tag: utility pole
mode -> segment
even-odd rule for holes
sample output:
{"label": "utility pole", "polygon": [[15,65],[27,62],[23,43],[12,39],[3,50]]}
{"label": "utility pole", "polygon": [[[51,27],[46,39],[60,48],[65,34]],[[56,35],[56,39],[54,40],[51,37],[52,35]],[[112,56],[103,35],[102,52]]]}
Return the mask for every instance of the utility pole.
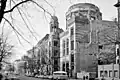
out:
{"label": "utility pole", "polygon": [[[120,37],[120,0],[118,0],[118,2],[113,6],[117,7],[118,11],[118,39],[117,37],[118,41],[117,39],[119,47],[119,53],[120,51],[120,43],[119,45],[120,41],[119,43]],[[119,79],[120,77],[120,58],[119,59]],[[120,56],[120,54],[118,55]]]}

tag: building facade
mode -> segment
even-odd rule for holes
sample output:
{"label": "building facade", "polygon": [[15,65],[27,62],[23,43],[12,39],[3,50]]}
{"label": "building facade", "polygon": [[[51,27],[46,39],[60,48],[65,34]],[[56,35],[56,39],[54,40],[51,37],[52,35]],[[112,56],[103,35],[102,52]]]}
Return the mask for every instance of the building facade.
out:
{"label": "building facade", "polygon": [[100,79],[104,78],[106,80],[119,80],[119,64],[110,64],[108,65],[99,65],[98,68],[98,78]]}
{"label": "building facade", "polygon": [[49,56],[51,65],[52,73],[55,71],[61,70],[60,69],[60,37],[59,36],[62,31],[63,33],[63,30],[59,28],[59,24],[58,19],[56,16],[52,16],[51,18],[50,25],[50,31],[49,42],[49,46],[48,44],[49,48]]}
{"label": "building facade", "polygon": [[[93,73],[97,74],[98,68],[98,61],[99,57],[105,58],[105,54],[114,54],[116,50],[115,49],[117,37],[117,26],[115,22],[113,21],[108,21],[102,20],[102,14],[99,9],[98,7],[93,4],[87,3],[79,3],[71,6],[66,13],[66,29],[64,32],[63,30],[59,28],[59,24],[58,19],[56,16],[52,16],[51,18],[50,25],[50,34],[48,34],[38,42],[36,46],[32,49],[27,52],[30,53],[35,53],[36,59],[39,64],[38,67],[42,67],[39,65],[43,65],[45,67],[39,70],[41,71],[43,70],[47,70],[42,72],[46,72],[48,71],[50,75],[51,74],[55,71],[62,70],[62,71],[66,71],[70,77],[77,77],[77,73],[84,72]],[[35,55],[31,55],[29,56],[33,56]],[[111,60],[110,64],[112,62]]]}
{"label": "building facade", "polygon": [[[69,76],[76,77],[77,75],[77,73],[79,73],[82,71],[90,72],[91,73],[96,73],[97,75],[97,61],[100,50],[99,49],[99,45],[102,46],[104,45],[104,50],[102,49],[105,53],[105,50],[108,49],[108,46],[112,45],[110,44],[112,43],[110,38],[112,37],[114,39],[113,42],[116,40],[116,34],[115,36],[116,27],[115,23],[112,21],[106,21],[102,20],[102,14],[97,6],[94,5],[89,3],[79,3],[71,6],[68,10],[66,14],[66,31],[60,34],[60,69],[68,72]],[[105,46],[107,46],[106,49],[105,48]]]}
{"label": "building facade", "polygon": [[52,74],[54,71],[58,71],[60,68],[59,64],[60,66],[60,40],[59,36],[62,31],[63,33],[63,30],[59,28],[58,18],[56,16],[52,16],[51,18],[50,25],[50,34],[46,34],[45,37],[42,38],[31,50],[27,51],[28,52],[28,56],[32,58],[34,56],[35,56],[34,59],[35,59],[37,64],[40,64],[38,65],[37,65],[39,69],[38,69],[41,75],[42,74],[46,74],[44,75],[48,74]]}

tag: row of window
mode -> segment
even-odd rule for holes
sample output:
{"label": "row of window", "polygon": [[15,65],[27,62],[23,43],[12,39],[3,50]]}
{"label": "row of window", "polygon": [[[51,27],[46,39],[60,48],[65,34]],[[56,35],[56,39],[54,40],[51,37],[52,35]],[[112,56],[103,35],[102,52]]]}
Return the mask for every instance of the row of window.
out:
{"label": "row of window", "polygon": [[[63,51],[63,56],[65,56],[65,52],[67,56],[69,53],[69,39],[67,39],[65,43],[65,40],[63,40],[63,47],[62,45]],[[74,50],[74,41],[71,41],[71,50]],[[65,45],[66,45],[66,46],[65,47]]]}
{"label": "row of window", "polygon": [[64,72],[66,67],[66,71],[70,70],[69,69],[69,65],[68,61],[66,64],[64,63],[63,62],[62,69]]}
{"label": "row of window", "polygon": [[118,75],[118,71],[116,70],[112,71],[113,70],[108,71],[100,71],[100,77],[113,77],[113,74],[115,78],[116,77],[117,79]]}
{"label": "row of window", "polygon": [[[66,55],[70,54],[69,53],[69,39],[67,39],[65,43],[65,39],[63,42],[63,56],[65,56],[65,52],[66,50]],[[65,45],[66,45],[66,46],[65,47]]]}
{"label": "row of window", "polygon": [[[69,53],[69,39],[65,40],[67,41],[63,40],[63,47],[62,45],[63,49],[63,56],[65,56],[65,52],[67,56]],[[74,28],[72,27],[70,31],[70,35],[73,36],[74,34]],[[74,41],[71,41],[71,50],[74,50]],[[66,46],[65,47],[65,45],[66,45]]]}

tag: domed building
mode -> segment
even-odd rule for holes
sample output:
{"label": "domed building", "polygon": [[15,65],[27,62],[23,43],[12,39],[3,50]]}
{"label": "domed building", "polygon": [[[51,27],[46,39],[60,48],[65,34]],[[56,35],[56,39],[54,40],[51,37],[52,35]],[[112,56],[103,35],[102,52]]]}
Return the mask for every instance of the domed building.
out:
{"label": "domed building", "polygon": [[93,4],[89,3],[77,3],[79,4],[75,4],[70,7],[69,8],[67,12],[66,11],[66,16],[67,28],[68,26],[69,25],[72,18],[77,16],[81,16],[82,18],[82,16],[86,17],[90,20],[102,20],[102,13],[100,11],[98,7]]}
{"label": "domed building", "polygon": [[[67,72],[70,77],[76,77],[79,75],[84,75],[80,72],[86,72],[86,76],[90,77],[91,76],[87,74],[93,74],[95,75],[91,77],[96,77],[97,73],[97,62],[98,58],[97,57],[102,50],[105,53],[110,53],[107,51],[109,51],[113,53],[115,52],[111,50],[112,46],[110,45],[116,45],[112,43],[110,43],[111,39],[106,36],[109,36],[115,39],[116,37],[115,31],[117,30],[117,27],[113,21],[108,21],[102,20],[102,14],[97,6],[93,4],[89,3],[77,3],[79,4],[75,4],[69,7],[68,11],[66,13],[66,30],[60,34],[60,69]],[[103,49],[99,49],[99,46],[104,46],[104,48]],[[77,74],[77,73],[81,73],[82,74]],[[104,45],[107,44],[108,42],[108,45]]]}
{"label": "domed building", "polygon": [[[69,7],[68,11],[66,13],[66,30],[64,31],[60,28],[59,27],[59,22],[57,17],[55,16],[51,16],[50,27],[50,34],[47,34],[46,37],[42,38],[35,47],[39,49],[38,52],[35,53],[41,55],[43,54],[48,57],[41,56],[37,56],[40,61],[38,60],[40,65],[42,65],[44,66],[47,74],[51,74],[55,71],[56,71],[60,70],[65,71],[68,73],[69,77],[77,77],[79,76],[81,78],[88,76],[86,77],[91,77],[91,75],[94,79],[98,73],[100,77],[101,72],[103,72],[101,68],[99,72],[98,71],[98,57],[101,53],[104,54],[108,53],[107,54],[111,53],[114,54],[115,52],[115,50],[113,49],[115,45],[113,40],[116,40],[116,33],[118,29],[115,22],[114,21],[110,21],[102,20],[102,14],[97,6],[93,4],[89,3],[77,3],[79,4],[75,4]],[[44,63],[43,65],[42,62],[41,63],[42,58],[45,58]],[[113,43],[110,42],[113,41]],[[41,68],[40,66],[38,67]],[[112,37],[112,41],[111,39]]]}

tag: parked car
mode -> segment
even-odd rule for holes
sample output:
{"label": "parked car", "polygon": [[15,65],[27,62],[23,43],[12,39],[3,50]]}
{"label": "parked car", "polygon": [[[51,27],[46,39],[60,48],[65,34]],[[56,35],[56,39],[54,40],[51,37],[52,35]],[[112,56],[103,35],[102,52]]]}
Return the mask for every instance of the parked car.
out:
{"label": "parked car", "polygon": [[49,75],[48,78],[50,80],[54,79],[53,78],[53,75]]}
{"label": "parked car", "polygon": [[34,73],[31,73],[29,77],[34,77]]}
{"label": "parked car", "polygon": [[63,71],[55,71],[57,72],[53,72],[53,80],[62,80],[60,79],[64,80],[68,80],[68,77],[67,72]]}
{"label": "parked car", "polygon": [[44,76],[43,75],[39,75],[38,78],[44,78]]}
{"label": "parked car", "polygon": [[49,75],[45,75],[44,78],[45,79],[49,79],[50,78]]}
{"label": "parked car", "polygon": [[35,75],[35,78],[38,78],[38,75]]}
{"label": "parked car", "polygon": [[24,75],[29,77],[31,75],[27,73]]}

